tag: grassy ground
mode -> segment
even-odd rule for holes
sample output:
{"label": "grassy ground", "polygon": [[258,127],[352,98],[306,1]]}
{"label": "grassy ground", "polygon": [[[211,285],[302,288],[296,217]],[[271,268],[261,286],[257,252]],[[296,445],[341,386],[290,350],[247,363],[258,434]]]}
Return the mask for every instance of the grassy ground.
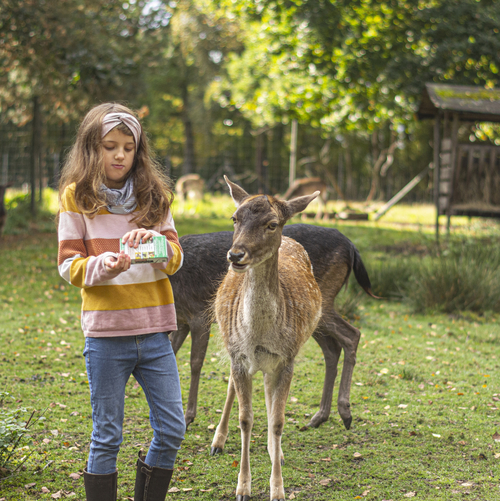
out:
{"label": "grassy ground", "polygon": [[[498,315],[414,315],[406,304],[364,297],[353,320],[362,333],[352,390],[353,426],[346,432],[334,406],[331,418],[318,429],[303,428],[318,407],[324,375],[321,351],[312,339],[298,356],[282,445],[286,460],[283,473],[287,499],[342,500],[452,499],[500,500],[500,444],[493,436],[500,431],[499,336]],[[83,337],[79,325],[80,293],[59,278],[56,271],[56,238],[54,234],[7,235],[0,245],[0,387],[11,394],[12,400],[4,401],[4,409],[23,406],[45,412],[45,417],[31,431],[33,442],[16,457],[31,454],[21,470],[0,482],[0,500],[85,498],[81,476],[85,464],[91,428],[88,388],[83,357]],[[201,382],[198,416],[188,431],[179,456],[169,499],[193,499],[216,500],[233,499],[237,481],[240,445],[236,403],[224,455],[209,457],[210,443],[224,403],[228,371],[214,328]],[[124,441],[119,457],[119,500],[133,497],[136,453],[151,440],[147,404],[139,386],[132,379],[127,387]],[[338,226],[360,249],[365,260],[384,251],[395,259],[409,246],[425,245],[433,235],[400,226],[386,227],[364,224],[342,223]],[[267,437],[262,377],[256,375],[254,395],[255,422],[251,454],[254,500],[268,500],[270,465],[266,449]],[[203,217],[179,211],[176,217],[179,234],[230,229],[230,221],[214,214]],[[183,393],[187,399],[190,343],[189,339],[177,355]],[[498,231],[491,225],[486,231]]]}

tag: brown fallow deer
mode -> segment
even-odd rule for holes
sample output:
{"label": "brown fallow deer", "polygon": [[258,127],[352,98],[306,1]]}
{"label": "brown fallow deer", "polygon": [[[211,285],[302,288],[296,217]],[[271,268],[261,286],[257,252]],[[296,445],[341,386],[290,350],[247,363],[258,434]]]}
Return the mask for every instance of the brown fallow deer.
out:
{"label": "brown fallow deer", "polygon": [[203,199],[204,181],[199,174],[188,174],[180,177],[177,181],[175,185],[176,194],[179,201],[182,203],[189,200],[194,201],[199,201]]}
{"label": "brown fallow deer", "polygon": [[321,219],[322,216],[327,216],[326,212],[327,190],[327,186],[323,180],[317,176],[313,178],[302,178],[296,179],[288,189],[283,196],[283,199],[288,200],[301,196],[309,195],[317,191],[321,193],[316,199],[318,206],[317,212],[315,218],[317,220]]}
{"label": "brown fallow deer", "polygon": [[[313,272],[323,296],[322,317],[313,336],[322,349],[325,362],[325,380],[319,409],[311,419],[307,426],[317,427],[328,420],[331,411],[333,391],[340,354],[344,350],[344,360],[338,395],[338,410],[345,426],[348,430],[352,420],[350,408],[350,390],[360,332],[346,321],[335,311],[334,301],[341,288],[347,284],[351,271],[365,292],[373,297],[370,280],[358,250],[348,238],[336,229],[306,224],[291,224],[283,227],[283,234],[299,242],[306,250],[313,266]],[[194,421],[197,411],[197,400],[200,377],[210,337],[210,322],[206,313],[210,309],[217,287],[228,268],[226,257],[233,241],[233,232],[224,231],[204,234],[184,235],[179,239],[184,251],[184,265],[178,272],[170,277],[175,299],[178,329],[169,335],[176,354],[191,331],[190,363],[191,367],[190,387],[185,417],[187,426]]]}
{"label": "brown fallow deer", "polygon": [[[288,219],[304,210],[319,193],[295,199],[287,202],[264,195],[251,196],[225,177],[237,209],[233,214],[234,228],[233,244],[228,253],[229,270],[217,291],[214,306],[215,317],[231,363],[229,387],[234,388],[239,404],[239,422],[241,430],[241,459],[236,496],[237,501],[247,501],[251,496],[250,443],[253,422],[252,399],[252,378],[259,371],[263,371],[268,423],[268,450],[272,464],[270,483],[270,498],[274,501],[284,501],[285,497],[281,467],[282,458],[281,441],[285,420],[285,408],[293,374],[294,360],[300,349],[315,330],[321,315],[321,293],[313,274],[310,260],[304,248],[294,240],[282,236],[282,229]],[[212,453],[222,451],[227,437],[227,421],[234,396],[228,390],[228,400],[212,443]]]}

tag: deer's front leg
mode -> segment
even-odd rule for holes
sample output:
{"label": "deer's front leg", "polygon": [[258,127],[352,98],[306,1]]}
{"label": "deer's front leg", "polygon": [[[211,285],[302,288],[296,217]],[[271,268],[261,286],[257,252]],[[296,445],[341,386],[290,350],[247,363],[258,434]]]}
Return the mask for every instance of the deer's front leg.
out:
{"label": "deer's front leg", "polygon": [[293,374],[293,363],[285,367],[278,373],[269,375],[269,381],[266,389],[269,393],[270,398],[273,403],[272,408],[272,414],[268,418],[270,429],[268,436],[269,443],[268,448],[271,454],[272,466],[272,470],[270,480],[270,499],[273,501],[285,501],[285,494],[282,475],[282,462],[281,441],[285,420],[285,407],[289,392]]}
{"label": "deer's front leg", "polygon": [[252,376],[243,371],[232,371],[233,381],[239,404],[239,420],[241,431],[241,455],[240,470],[238,478],[238,485],[236,491],[236,501],[249,501],[251,494],[251,489],[250,452],[250,445],[251,433],[253,425],[252,394]]}
{"label": "deer's front leg", "polygon": [[236,393],[233,380],[232,373],[229,377],[227,395],[226,400],[221,418],[212,442],[210,455],[214,455],[220,453],[223,451],[228,434],[228,426],[230,414]]}
{"label": "deer's front leg", "polygon": [[191,356],[190,360],[191,370],[191,375],[189,395],[185,416],[186,427],[193,422],[197,413],[197,402],[200,378],[201,372],[205,358],[210,336],[210,324],[204,318],[195,318],[190,322],[191,332]]}

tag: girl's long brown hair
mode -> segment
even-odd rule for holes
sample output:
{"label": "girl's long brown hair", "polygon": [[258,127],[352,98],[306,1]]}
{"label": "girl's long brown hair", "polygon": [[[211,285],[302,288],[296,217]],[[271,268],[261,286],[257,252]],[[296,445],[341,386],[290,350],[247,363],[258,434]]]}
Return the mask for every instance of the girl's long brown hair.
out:
{"label": "girl's long brown hair", "polygon": [[[92,218],[107,205],[101,186],[106,181],[102,149],[102,119],[109,113],[128,113],[135,116],[134,112],[125,106],[115,103],[105,103],[95,107],[88,112],[80,125],[75,142],[64,164],[59,185],[59,197],[60,201],[65,188],[75,182],[75,200],[78,208],[84,214]],[[129,174],[133,178],[134,192],[139,208],[133,213],[134,217],[132,221],[136,223],[138,227],[151,228],[162,223],[165,219],[173,199],[173,193],[170,180],[162,171],[160,164],[152,158],[146,134],[142,131],[132,167]],[[127,135],[133,134],[123,123],[115,127]]]}

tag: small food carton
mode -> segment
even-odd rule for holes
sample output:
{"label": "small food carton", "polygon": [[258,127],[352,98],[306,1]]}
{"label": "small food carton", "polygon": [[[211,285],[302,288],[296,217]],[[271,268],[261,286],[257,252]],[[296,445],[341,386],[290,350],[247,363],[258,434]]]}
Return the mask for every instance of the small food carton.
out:
{"label": "small food carton", "polygon": [[129,243],[123,244],[120,238],[120,251],[123,251],[131,257],[131,264],[158,263],[159,262],[168,262],[167,245],[167,241],[165,236],[155,236],[146,243],[140,243],[137,248],[133,246],[129,246]]}

